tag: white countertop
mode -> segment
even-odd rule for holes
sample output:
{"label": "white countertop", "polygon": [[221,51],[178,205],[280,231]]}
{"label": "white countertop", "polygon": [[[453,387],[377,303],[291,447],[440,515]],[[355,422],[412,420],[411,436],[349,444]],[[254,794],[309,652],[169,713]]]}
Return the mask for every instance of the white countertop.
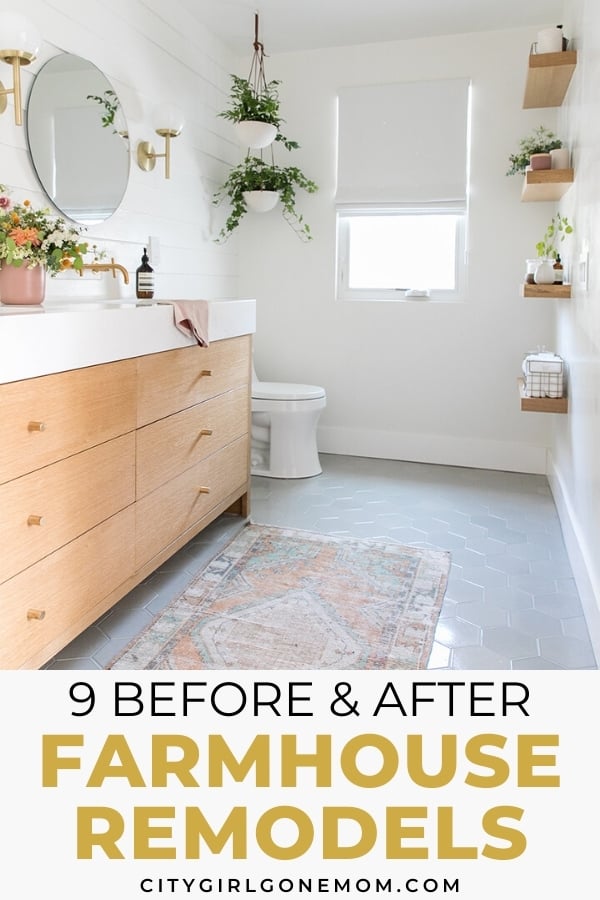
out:
{"label": "white countertop", "polygon": [[[196,342],[175,327],[173,310],[167,301],[139,306],[133,301],[46,300],[43,305],[33,307],[0,305],[0,383],[4,383],[192,345]],[[209,343],[227,338],[256,332],[256,304],[254,299],[209,300],[208,335]]]}

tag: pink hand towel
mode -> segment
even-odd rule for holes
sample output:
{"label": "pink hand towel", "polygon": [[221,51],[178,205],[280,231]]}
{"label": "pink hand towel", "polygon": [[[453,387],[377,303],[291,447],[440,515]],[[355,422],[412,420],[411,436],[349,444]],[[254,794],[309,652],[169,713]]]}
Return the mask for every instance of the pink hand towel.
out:
{"label": "pink hand towel", "polygon": [[205,300],[182,300],[178,301],[167,301],[173,308],[175,326],[183,333],[189,336],[193,336],[199,345],[204,347],[208,346],[208,302]]}

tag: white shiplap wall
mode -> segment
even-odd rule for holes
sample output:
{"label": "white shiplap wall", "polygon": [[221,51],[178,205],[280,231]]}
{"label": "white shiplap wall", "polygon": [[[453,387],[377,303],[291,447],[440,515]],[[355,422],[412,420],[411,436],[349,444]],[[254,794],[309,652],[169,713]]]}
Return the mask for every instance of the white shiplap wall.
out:
{"label": "white shiplap wall", "polygon": [[[121,208],[103,224],[91,227],[86,236],[134,273],[149,235],[159,237],[161,258],[157,266],[157,297],[212,298],[237,296],[237,238],[218,246],[214,240],[225,211],[212,206],[212,197],[229,164],[237,161],[239,152],[228,123],[216,115],[226,105],[230,71],[235,71],[235,57],[176,0],[90,0],[78,5],[66,0],[29,0],[26,13],[42,32],[44,41],[38,59],[23,71],[23,91],[26,98],[36,73],[46,61],[61,51],[85,57],[104,72],[121,99],[131,135],[131,166],[128,186]],[[47,204],[32,167],[27,148],[26,129],[15,126],[11,108],[0,119],[0,182],[10,186],[15,201],[28,197],[37,205]],[[154,106],[171,101],[183,110],[186,122],[182,135],[172,142],[171,180],[164,179],[163,161],[159,160],[153,172],[145,174],[135,163],[137,141],[150,139],[159,153],[164,149],[162,140],[153,132],[151,124]],[[108,276],[75,276],[65,273],[50,281],[48,292],[51,296],[82,294],[86,296],[134,296],[134,277],[128,287]],[[17,4],[2,0],[2,8],[20,11]],[[1,78],[8,83],[10,76],[8,66]]]}

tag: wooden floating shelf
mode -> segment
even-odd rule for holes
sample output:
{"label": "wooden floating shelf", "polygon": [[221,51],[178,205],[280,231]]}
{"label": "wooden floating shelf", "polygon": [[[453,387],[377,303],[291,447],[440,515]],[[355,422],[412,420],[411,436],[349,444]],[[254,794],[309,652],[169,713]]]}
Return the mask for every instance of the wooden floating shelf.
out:
{"label": "wooden floating shelf", "polygon": [[561,106],[577,62],[577,51],[566,51],[542,54],[530,54],[523,105],[523,109],[553,107]]}
{"label": "wooden floating shelf", "polygon": [[560,199],[571,186],[574,180],[574,169],[556,169],[532,170],[525,173],[521,196],[521,201],[555,201]]}
{"label": "wooden floating shelf", "polygon": [[568,398],[565,396],[561,398],[535,397],[529,397],[525,396],[525,387],[523,378],[518,379],[521,407],[521,411],[532,412],[538,412],[564,414],[568,413]]}
{"label": "wooden floating shelf", "polygon": [[551,299],[555,298],[564,299],[571,299],[571,284],[535,284],[523,283],[521,290],[521,295],[526,298],[538,298]]}

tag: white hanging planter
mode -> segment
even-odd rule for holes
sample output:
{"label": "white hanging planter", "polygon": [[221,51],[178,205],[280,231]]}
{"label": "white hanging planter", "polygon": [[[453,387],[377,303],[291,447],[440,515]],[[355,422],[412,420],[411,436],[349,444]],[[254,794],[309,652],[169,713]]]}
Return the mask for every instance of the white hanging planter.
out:
{"label": "white hanging planter", "polygon": [[277,191],[260,190],[256,191],[249,191],[243,192],[244,199],[249,209],[258,212],[267,212],[273,209],[276,205],[279,199],[279,194]]}
{"label": "white hanging planter", "polygon": [[272,124],[259,121],[246,121],[235,122],[234,126],[238,140],[243,146],[253,149],[262,149],[268,146],[274,141],[277,134],[277,127]]}

